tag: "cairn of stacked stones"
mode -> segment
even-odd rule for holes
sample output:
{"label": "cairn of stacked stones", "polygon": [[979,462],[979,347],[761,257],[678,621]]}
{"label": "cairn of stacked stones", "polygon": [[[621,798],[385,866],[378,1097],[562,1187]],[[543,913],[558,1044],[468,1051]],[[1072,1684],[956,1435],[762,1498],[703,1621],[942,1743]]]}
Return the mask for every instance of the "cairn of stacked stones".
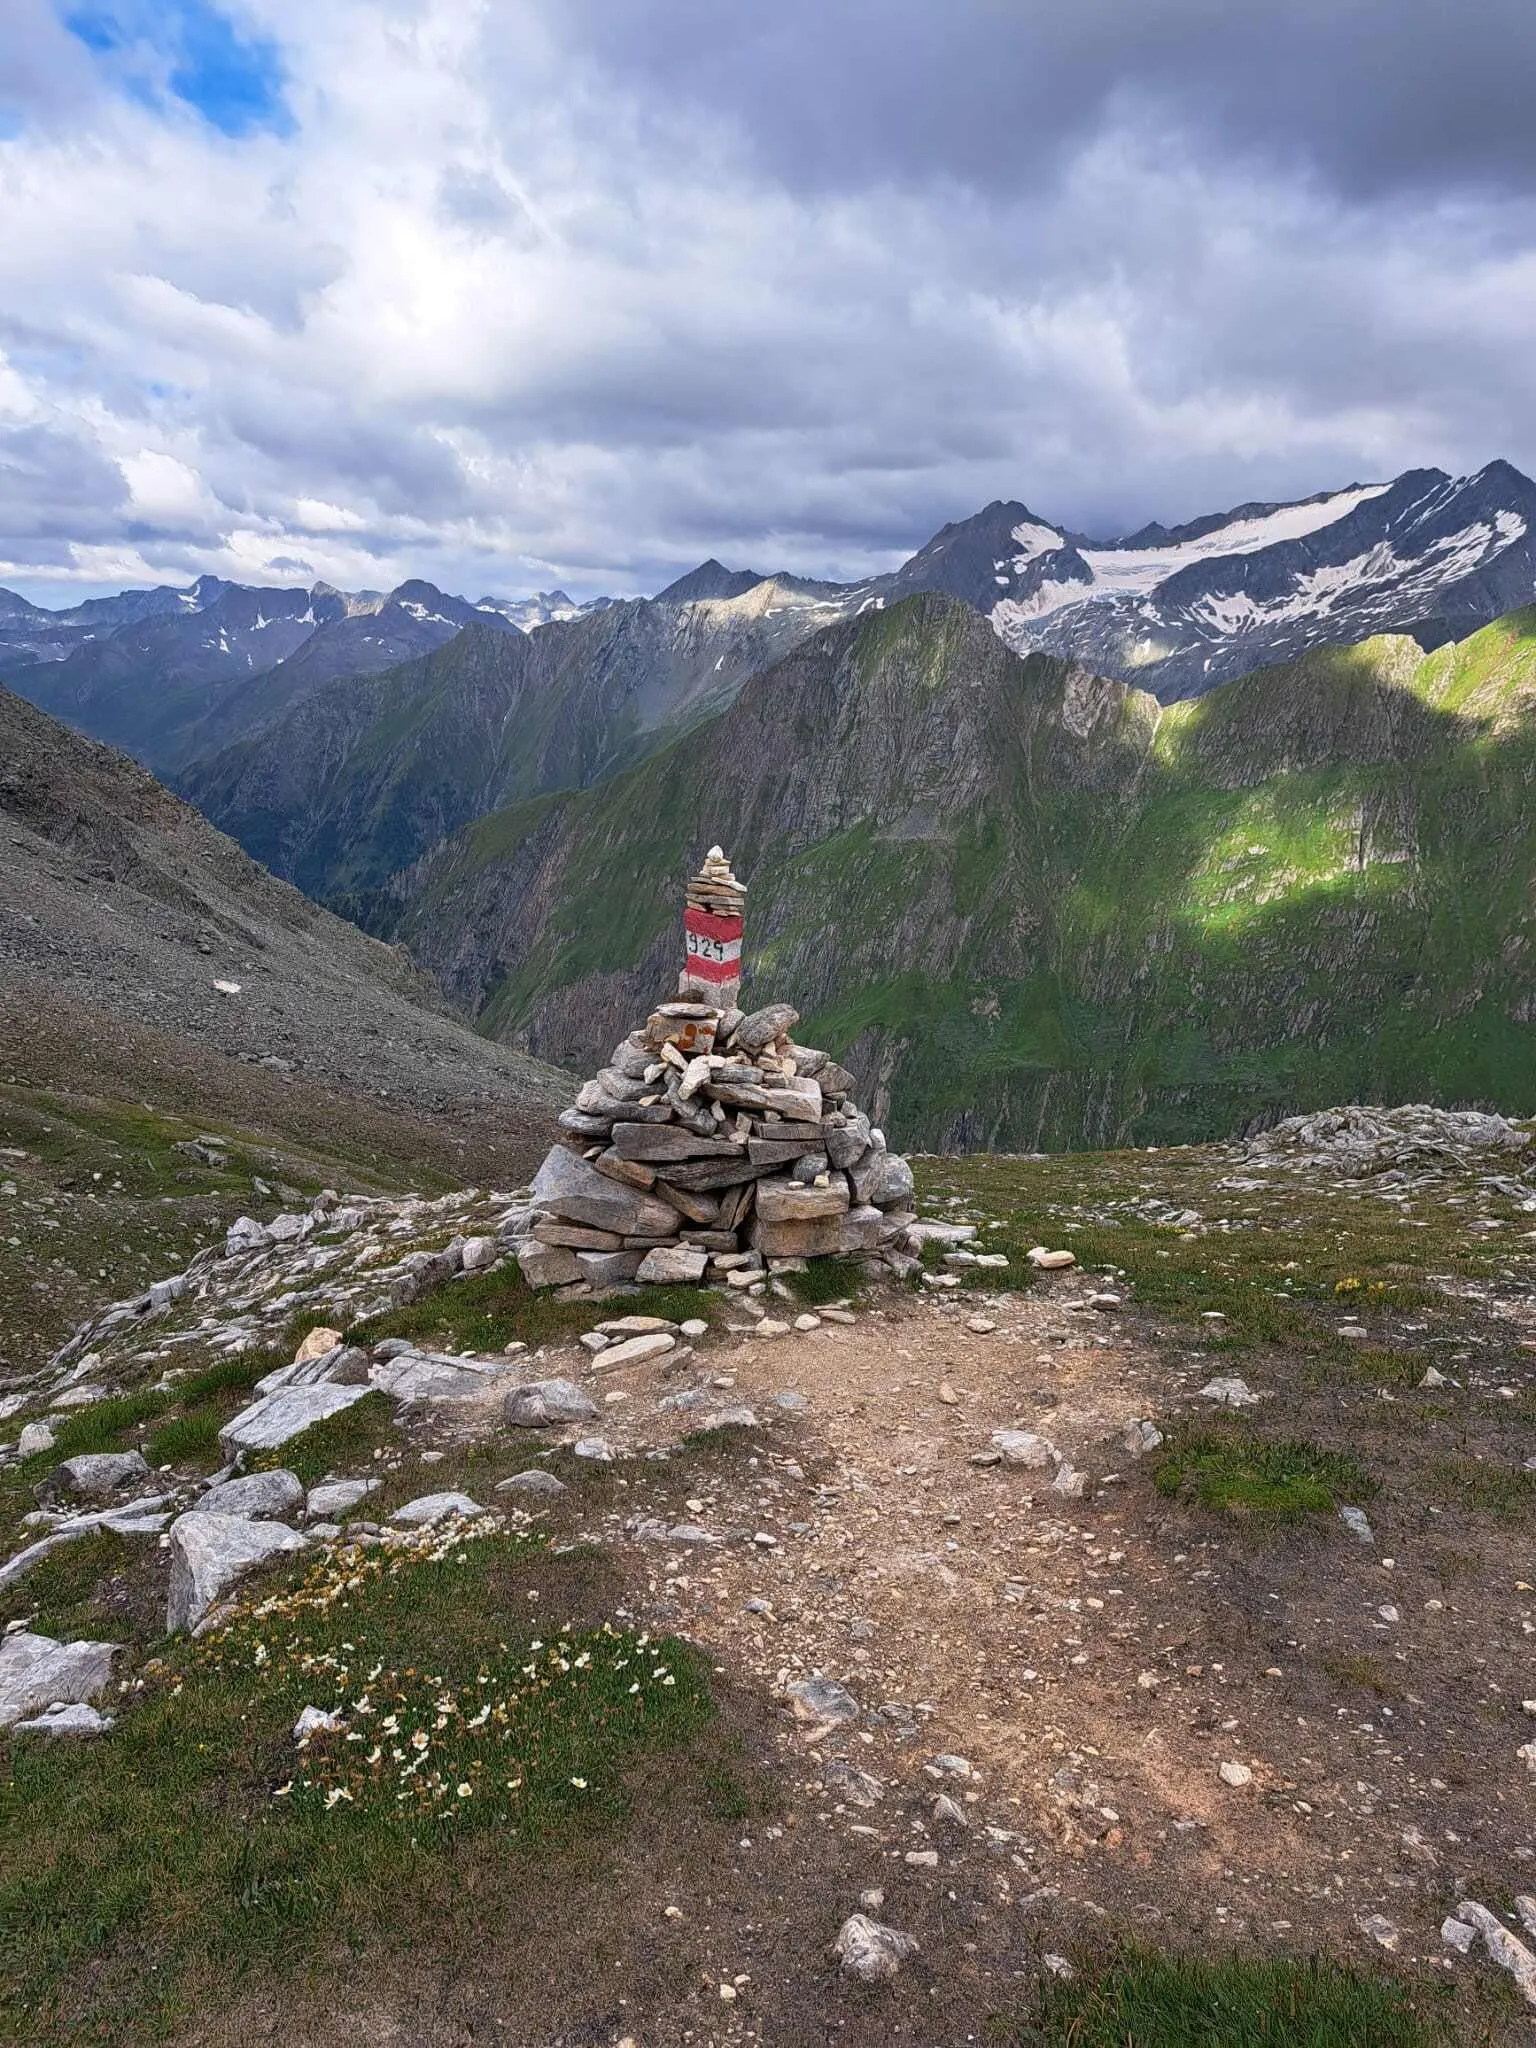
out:
{"label": "cairn of stacked stones", "polygon": [[738,1005],[744,892],[717,846],[689,885],[685,921],[687,954],[676,1000],[660,1004],[642,1027],[629,1033],[560,1119],[561,1135],[532,1184],[530,1204],[513,1225],[519,1263],[531,1286],[694,1282],[771,1270],[781,1261],[851,1254],[907,1266],[902,1240],[914,1220],[912,1171],[852,1099],[853,1076],[830,1056],[792,1039],[799,1013],[782,1001],[746,1013]]}

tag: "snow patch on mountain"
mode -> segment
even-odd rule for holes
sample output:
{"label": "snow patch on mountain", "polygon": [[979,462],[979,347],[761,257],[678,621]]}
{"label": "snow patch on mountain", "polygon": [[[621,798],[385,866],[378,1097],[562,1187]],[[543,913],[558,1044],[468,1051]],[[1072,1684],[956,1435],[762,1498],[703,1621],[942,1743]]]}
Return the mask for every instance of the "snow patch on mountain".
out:
{"label": "snow patch on mountain", "polygon": [[[1066,544],[1064,535],[1042,524],[1025,522],[1013,527],[1011,536],[1019,545],[1020,551],[1008,564],[1015,573],[1019,573],[1038,557],[1060,550]],[[1005,565],[1005,561],[999,561],[994,565],[1001,570]]]}
{"label": "snow patch on mountain", "polygon": [[[1046,580],[1024,597],[1007,600],[1009,621],[1035,620],[1066,606],[1112,598],[1147,596],[1174,574],[1193,565],[1251,553],[1314,534],[1348,516],[1361,505],[1391,489],[1389,484],[1353,488],[1315,501],[1285,506],[1263,515],[1234,520],[1190,540],[1143,548],[1118,546],[1076,549],[1077,556],[1091,571],[1092,583],[1086,595],[1081,579]],[[1039,526],[1015,529],[1025,548],[1009,565],[1016,575],[1042,555],[1066,548],[1066,537]]]}

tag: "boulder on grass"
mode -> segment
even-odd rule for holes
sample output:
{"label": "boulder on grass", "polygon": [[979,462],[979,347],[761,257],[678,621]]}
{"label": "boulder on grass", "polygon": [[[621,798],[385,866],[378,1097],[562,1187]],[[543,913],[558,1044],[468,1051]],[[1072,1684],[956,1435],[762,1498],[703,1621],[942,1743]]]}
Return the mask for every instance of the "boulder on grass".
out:
{"label": "boulder on grass", "polygon": [[195,1628],[218,1599],[241,1578],[278,1557],[307,1549],[306,1537],[277,1523],[246,1521],[227,1516],[191,1511],[180,1516],[170,1529],[171,1571],[166,1624],[167,1632]]}
{"label": "boulder on grass", "polygon": [[469,1496],[457,1491],[445,1491],[419,1497],[401,1506],[390,1517],[392,1524],[405,1527],[428,1527],[451,1518],[473,1518],[485,1513],[484,1509]]}
{"label": "boulder on grass", "polygon": [[304,1501],[305,1489],[296,1475],[288,1470],[272,1470],[230,1480],[209,1489],[197,1502],[197,1513],[229,1516],[250,1521],[283,1520],[297,1511]]}
{"label": "boulder on grass", "polygon": [[225,1452],[273,1449],[281,1446],[313,1425],[353,1405],[371,1390],[366,1386],[342,1386],[324,1382],[316,1385],[284,1387],[244,1409],[219,1431],[219,1441]]}
{"label": "boulder on grass", "polygon": [[92,1641],[65,1642],[22,1629],[0,1642],[0,1728],[8,1727],[55,1704],[87,1703],[110,1683],[112,1662],[120,1646]]}
{"label": "boulder on grass", "polygon": [[502,1409],[507,1424],[517,1427],[545,1427],[590,1419],[598,1413],[596,1404],[575,1384],[561,1377],[528,1383],[508,1393]]}
{"label": "boulder on grass", "polygon": [[78,1454],[66,1459],[34,1489],[39,1500],[61,1498],[106,1499],[148,1477],[149,1467],[139,1451]]}

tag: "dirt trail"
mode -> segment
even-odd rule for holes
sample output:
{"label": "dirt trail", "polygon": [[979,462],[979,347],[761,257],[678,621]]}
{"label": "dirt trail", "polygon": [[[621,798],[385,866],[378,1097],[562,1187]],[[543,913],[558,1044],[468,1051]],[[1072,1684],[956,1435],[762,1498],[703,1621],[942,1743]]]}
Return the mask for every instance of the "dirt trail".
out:
{"label": "dirt trail", "polygon": [[[843,1685],[864,1712],[842,1726],[803,1726],[781,1709],[777,1738],[802,1818],[842,1837],[868,1887],[909,1880],[974,1892],[1064,1931],[1096,1918],[1180,1944],[1201,1936],[1340,1955],[1367,1965],[1382,1950],[1362,1920],[1390,1920],[1394,1969],[1454,1970],[1437,1930],[1465,1883],[1529,1864],[1530,1797],[1499,1759],[1500,1784],[1467,1763],[1480,1712],[1467,1672],[1499,1644],[1486,1613],[1460,1609],[1428,1566],[1354,1540],[1332,1519],[1267,1540],[1163,1500],[1122,1442],[1130,1420],[1208,1406],[1195,1391],[1216,1367],[1168,1346],[1135,1316],[1082,1309],[1083,1286],[1069,1276],[1042,1293],[956,1300],[894,1297],[853,1324],[764,1340],[737,1334],[669,1377],[654,1363],[611,1375],[589,1372],[617,1448],[657,1444],[655,1403],[691,1371],[715,1401],[748,1404],[763,1425],[695,1467],[686,1501],[667,1465],[627,1465],[617,1504],[581,1528],[630,1552],[638,1611],[707,1645],[728,1677],[776,1697],[813,1672]],[[972,1463],[997,1428],[1039,1431],[1088,1479],[1080,1500],[1054,1490],[1051,1471]],[[1281,1389],[1266,1405],[1266,1424],[1277,1425],[1307,1398]],[[1524,1644],[1504,1638],[1504,1682],[1518,1685]],[[722,1543],[667,1539],[681,1515]],[[930,1762],[943,1755],[966,1759],[970,1776]]]}

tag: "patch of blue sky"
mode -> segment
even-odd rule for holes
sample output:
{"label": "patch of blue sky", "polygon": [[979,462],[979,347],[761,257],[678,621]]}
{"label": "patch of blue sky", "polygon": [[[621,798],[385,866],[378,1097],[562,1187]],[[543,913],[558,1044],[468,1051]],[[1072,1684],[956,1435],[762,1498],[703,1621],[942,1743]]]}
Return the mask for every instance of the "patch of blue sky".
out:
{"label": "patch of blue sky", "polygon": [[64,13],[66,28],[109,67],[122,90],[151,104],[162,104],[167,96],[187,106],[224,135],[237,138],[262,129],[286,134],[294,126],[284,96],[285,74],[278,46],[269,38],[243,31],[209,0],[91,0]]}

